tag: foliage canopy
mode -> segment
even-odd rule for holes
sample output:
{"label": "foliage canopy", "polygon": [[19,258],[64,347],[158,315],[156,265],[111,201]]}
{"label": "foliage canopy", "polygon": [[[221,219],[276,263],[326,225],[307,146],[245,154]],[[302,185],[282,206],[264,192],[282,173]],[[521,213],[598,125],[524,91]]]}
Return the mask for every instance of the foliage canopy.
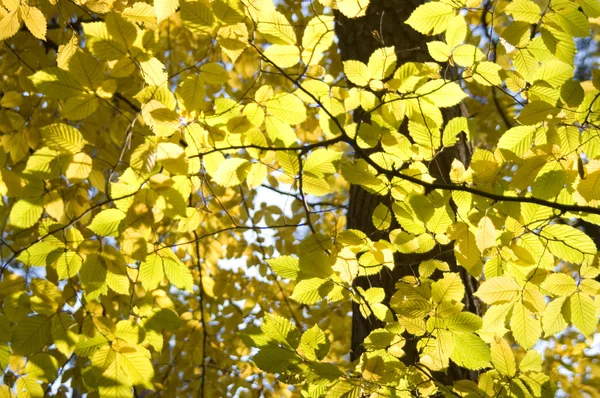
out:
{"label": "foliage canopy", "polygon": [[[370,0],[315,0],[308,2],[260,0],[86,0],[2,0],[0,25],[2,89],[0,116],[0,253],[2,257],[0,331],[1,396],[68,396],[75,390],[93,396],[116,397],[155,393],[166,396],[289,396],[322,397],[486,396],[550,397],[559,389],[567,395],[597,396],[600,376],[597,354],[590,350],[600,311],[599,257],[595,239],[600,221],[600,75],[583,57],[596,43],[600,29],[600,3],[596,0],[445,0],[426,2],[398,22],[432,38],[427,47],[432,62],[399,62],[397,52],[375,31],[381,45],[367,61],[340,61],[334,29],[334,12],[355,19],[364,16]],[[382,288],[358,289],[353,280],[394,268],[394,255],[432,252],[431,259],[412,265],[412,275],[399,280],[389,303]],[[384,199],[369,217],[382,239],[345,227],[350,183]],[[350,303],[359,303],[361,313],[386,322],[363,341],[365,351],[357,362],[348,363]],[[454,159],[448,178],[432,177],[438,155],[466,139],[473,151],[469,165]],[[447,252],[480,283],[475,295],[482,314],[464,311],[465,285],[456,268],[436,255]],[[477,372],[473,380],[442,381],[451,364]],[[414,362],[404,362],[406,341],[416,341],[419,356]],[[462,104],[464,115],[445,120],[443,111]],[[358,110],[369,117],[357,120],[351,113]]]}

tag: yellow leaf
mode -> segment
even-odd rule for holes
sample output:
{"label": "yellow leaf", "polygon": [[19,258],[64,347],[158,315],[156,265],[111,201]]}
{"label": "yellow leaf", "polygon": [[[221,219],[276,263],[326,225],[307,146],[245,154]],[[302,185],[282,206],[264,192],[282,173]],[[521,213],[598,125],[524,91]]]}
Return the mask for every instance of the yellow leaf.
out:
{"label": "yellow leaf", "polygon": [[160,86],[164,84],[168,81],[168,76],[163,63],[155,58],[153,57],[149,59],[144,61],[140,61],[139,64],[141,69],[142,75],[146,83],[152,86]]}
{"label": "yellow leaf", "polygon": [[159,23],[168,18],[176,11],[179,6],[179,0],[154,0],[154,10],[155,8],[157,22]]}
{"label": "yellow leaf", "polygon": [[432,41],[427,43],[427,46],[429,53],[433,59],[439,62],[447,62],[450,56],[451,51],[449,46],[445,43],[440,41]]}
{"label": "yellow leaf", "polygon": [[82,93],[82,94],[71,97],[63,104],[62,113],[63,117],[73,120],[81,120],[86,118],[96,111],[98,109],[99,103],[98,99],[94,95],[87,93]]}
{"label": "yellow leaf", "polygon": [[229,80],[229,73],[220,65],[216,63],[207,63],[200,67],[201,72],[201,76],[205,82],[209,83],[207,84],[221,85],[225,83]]}
{"label": "yellow leaf", "polygon": [[397,58],[395,52],[394,47],[383,47],[374,51],[369,58],[368,65],[368,72],[371,79],[383,80],[394,72],[396,65]]}
{"label": "yellow leaf", "polygon": [[266,165],[257,161],[256,163],[253,163],[250,169],[246,178],[247,183],[249,188],[252,189],[259,187],[264,181],[267,178],[268,170]]}
{"label": "yellow leaf", "polygon": [[456,82],[450,82],[443,79],[434,79],[436,80],[431,80],[419,88],[415,93],[422,96],[440,108],[454,106],[461,102],[467,95]]}
{"label": "yellow leaf", "polygon": [[475,295],[476,296],[486,303],[491,304],[506,302],[512,302],[518,298],[522,289],[512,278],[501,276],[503,277],[495,277],[487,280],[481,284]]}
{"label": "yellow leaf", "polygon": [[274,44],[289,45],[297,45],[297,40],[294,28],[283,14],[277,11],[270,11],[260,15],[257,25],[257,31],[266,37],[265,38]]}
{"label": "yellow leaf", "polygon": [[292,94],[286,93],[284,94],[279,94],[268,101],[266,105],[268,113],[283,122],[293,125],[301,123],[306,119],[307,115],[304,103],[296,96]]}
{"label": "yellow leaf", "polygon": [[499,337],[495,337],[491,345],[491,356],[492,362],[494,366],[501,374],[509,377],[513,377],[516,372],[516,364],[513,353],[510,347],[507,342],[503,339]]}
{"label": "yellow leaf", "polygon": [[71,182],[76,182],[84,180],[89,176],[92,170],[92,158],[84,152],[80,152],[72,156],[69,160],[69,164],[67,168],[64,172],[67,179]]}
{"label": "yellow leaf", "polygon": [[0,40],[5,40],[11,37],[17,33],[19,29],[20,25],[20,13],[19,9],[14,9],[16,10],[12,10],[0,20]]}
{"label": "yellow leaf", "polygon": [[126,214],[117,209],[106,209],[97,214],[92,221],[92,223],[87,227],[95,233],[101,236],[113,236],[117,235],[119,230],[119,226],[122,220],[125,219]]}
{"label": "yellow leaf", "polygon": [[183,25],[193,32],[204,34],[209,34],[213,32],[214,19],[214,15],[209,6],[200,1],[183,1],[181,4],[181,17]]}
{"label": "yellow leaf", "polygon": [[364,16],[366,12],[370,0],[337,0],[335,4],[338,10],[344,15],[348,18],[356,18]]}
{"label": "yellow leaf", "polygon": [[533,313],[526,308],[522,303],[516,302],[513,308],[513,313],[511,317],[511,322],[510,326],[515,339],[523,348],[528,349],[532,347],[538,340],[542,332],[540,320],[534,317]]}
{"label": "yellow leaf", "polygon": [[250,170],[251,165],[248,160],[240,158],[229,158],[220,163],[216,171],[213,176],[214,181],[218,184],[224,187],[229,187],[239,185],[247,176]]}
{"label": "yellow leaf", "polygon": [[41,40],[45,40],[46,38],[47,24],[46,19],[43,13],[38,8],[34,7],[24,4],[22,4],[20,9],[21,11],[21,16],[25,24],[33,36]]}
{"label": "yellow leaf", "polygon": [[321,53],[329,48],[333,44],[334,32],[334,21],[333,16],[324,16],[320,15],[310,19],[302,37],[302,46],[303,50],[302,55],[302,61],[307,65],[314,65],[319,63],[322,57]]}
{"label": "yellow leaf", "polygon": [[233,25],[239,23],[243,21],[245,17],[244,10],[244,6],[240,0],[216,0],[212,2],[213,11],[216,17],[226,25]]}
{"label": "yellow leaf", "polygon": [[555,273],[549,275],[544,281],[541,286],[543,289],[556,296],[569,296],[574,293],[577,287],[574,279],[570,276],[566,274],[560,273]]}
{"label": "yellow leaf", "polygon": [[42,130],[42,136],[48,145],[57,149],[58,150],[73,154],[80,152],[83,148],[85,144],[83,137],[77,129],[71,126],[61,123],[57,123],[44,127]]}
{"label": "yellow leaf", "polygon": [[70,73],[57,67],[51,67],[39,71],[29,77],[38,90],[50,98],[57,99],[67,99],[70,97],[80,94],[84,91],[80,84],[76,81]]}
{"label": "yellow leaf", "polygon": [[445,36],[447,46],[451,49],[461,44],[465,41],[467,33],[467,25],[463,16],[462,15],[458,15],[453,18],[449,21],[448,27],[446,31]]}
{"label": "yellow leaf", "polygon": [[559,297],[550,302],[547,306],[543,314],[542,323],[545,336],[548,337],[563,331],[567,326],[567,322],[566,322],[562,313],[562,308],[564,304],[568,297]]}
{"label": "yellow leaf", "polygon": [[38,198],[22,199],[18,200],[12,207],[9,218],[10,220],[10,224],[21,229],[26,229],[36,224],[42,215],[44,209],[43,204],[43,198],[39,197]]}
{"label": "yellow leaf", "polygon": [[130,7],[123,9],[122,15],[127,19],[134,22],[142,23],[144,27],[151,30],[156,30],[158,21],[156,17],[157,13],[154,8],[150,5],[146,3],[140,2],[136,2]]}
{"label": "yellow leaf", "polygon": [[457,364],[468,369],[476,370],[488,367],[491,359],[490,348],[479,336],[471,333],[467,333],[463,334],[453,334],[454,345],[454,349],[450,358]]}
{"label": "yellow leaf", "polygon": [[291,67],[295,65],[299,62],[300,58],[300,52],[297,46],[293,45],[279,45],[275,44],[270,46],[264,51],[264,55],[273,62],[277,65],[282,68],[286,68]]}
{"label": "yellow leaf", "polygon": [[598,324],[598,319],[596,315],[596,308],[594,302],[590,296],[584,293],[578,292],[569,297],[568,301],[569,301],[570,316],[572,324],[586,337],[590,336],[597,328]]}
{"label": "yellow leaf", "polygon": [[419,32],[426,35],[436,35],[442,33],[447,29],[449,21],[454,17],[456,13],[450,5],[440,2],[432,2],[428,3],[422,4],[415,9],[405,23],[409,25],[414,29]]}
{"label": "yellow leaf", "polygon": [[431,287],[431,298],[434,303],[440,303],[443,301],[454,302],[461,302],[464,297],[465,292],[465,288],[459,274],[457,273],[444,273],[443,278],[433,283]]}
{"label": "yellow leaf", "polygon": [[144,261],[140,265],[140,272],[139,277],[142,284],[144,288],[148,291],[155,290],[162,281],[163,281],[164,277],[164,262],[162,258],[158,255],[153,253],[148,255]]}
{"label": "yellow leaf", "polygon": [[485,216],[486,217],[482,217],[478,224],[476,238],[477,245],[482,252],[486,249],[492,247],[496,246],[496,230],[493,222],[489,217]]}
{"label": "yellow leaf", "polygon": [[63,251],[60,255],[55,262],[56,271],[59,279],[69,279],[76,276],[80,270],[82,265],[83,261],[81,257],[77,252],[71,251]]}
{"label": "yellow leaf", "polygon": [[519,21],[526,22],[532,24],[536,24],[541,18],[541,11],[539,6],[534,2],[530,0],[515,0],[506,7],[506,12],[512,16],[515,21]]}
{"label": "yellow leaf", "polygon": [[85,88],[94,91],[101,85],[104,79],[105,71],[105,65],[90,54],[82,51],[76,51],[69,60],[69,71],[77,81],[79,83]]}
{"label": "yellow leaf", "polygon": [[545,227],[541,230],[540,236],[542,240],[547,242],[548,249],[552,254],[560,259],[576,264],[591,264],[598,251],[598,249],[592,239],[582,231],[566,224],[552,224]]}
{"label": "yellow leaf", "polygon": [[66,44],[60,44],[57,55],[57,63],[58,67],[65,70],[69,70],[69,63],[71,58],[79,48],[78,43],[79,41],[77,35],[73,34],[72,36]]}

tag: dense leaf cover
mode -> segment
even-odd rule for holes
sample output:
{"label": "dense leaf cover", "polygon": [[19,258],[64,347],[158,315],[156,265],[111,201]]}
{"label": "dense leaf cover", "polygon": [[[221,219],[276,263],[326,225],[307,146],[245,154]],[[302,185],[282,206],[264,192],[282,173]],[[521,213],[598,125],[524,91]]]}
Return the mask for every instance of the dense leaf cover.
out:
{"label": "dense leaf cover", "polygon": [[[399,64],[396,53],[375,30],[382,45],[366,62],[340,61],[334,31],[334,12],[360,19],[370,0],[277,1],[267,0],[87,0],[3,0],[0,9],[1,108],[0,113],[0,244],[2,257],[0,331],[1,396],[69,396],[77,391],[90,397],[203,396],[407,397],[411,396],[528,397],[553,396],[558,389],[570,396],[599,396],[600,373],[597,352],[591,349],[600,310],[599,255],[595,240],[600,223],[600,75],[590,60],[581,61],[600,34],[600,3],[596,0],[445,0],[426,2],[398,22],[432,38],[427,47],[432,62]],[[382,288],[353,287],[355,278],[394,268],[394,253],[433,253],[431,259],[412,265],[411,275],[399,281],[388,305]],[[360,231],[345,228],[350,183],[386,199],[368,216],[384,238],[375,240]],[[365,317],[372,314],[386,324],[364,340],[365,353],[355,363],[348,362],[350,310],[353,300]],[[439,154],[466,139],[472,151],[470,165],[454,160],[449,177],[435,179],[430,171]],[[464,310],[465,287],[460,275],[434,253],[452,252],[457,263],[481,283],[475,295],[483,316]],[[443,381],[450,364],[478,372],[475,380]],[[404,361],[406,341],[417,341],[418,359]],[[445,121],[442,111],[461,104],[464,114]],[[351,115],[358,108],[369,116],[358,120]]]}

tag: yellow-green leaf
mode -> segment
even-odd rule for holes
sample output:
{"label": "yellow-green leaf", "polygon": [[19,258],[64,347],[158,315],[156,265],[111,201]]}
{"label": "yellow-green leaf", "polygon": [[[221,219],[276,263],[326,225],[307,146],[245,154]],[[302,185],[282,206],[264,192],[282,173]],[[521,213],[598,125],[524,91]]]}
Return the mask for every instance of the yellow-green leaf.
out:
{"label": "yellow-green leaf", "polygon": [[436,35],[444,32],[447,28],[449,22],[456,14],[453,8],[448,4],[440,2],[430,2],[421,5],[416,8],[405,22],[418,32],[428,35]]}

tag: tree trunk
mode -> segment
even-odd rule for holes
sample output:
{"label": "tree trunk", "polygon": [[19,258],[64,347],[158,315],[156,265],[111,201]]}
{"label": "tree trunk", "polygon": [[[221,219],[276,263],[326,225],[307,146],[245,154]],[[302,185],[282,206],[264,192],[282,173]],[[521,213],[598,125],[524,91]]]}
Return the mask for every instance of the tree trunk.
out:
{"label": "tree trunk", "polygon": [[[370,55],[378,48],[394,45],[399,65],[409,62],[427,62],[432,61],[428,53],[426,43],[430,39],[415,31],[404,22],[415,8],[424,2],[420,0],[371,0],[365,16],[350,20],[336,11],[336,30],[342,60],[359,60],[367,64]],[[365,289],[372,287],[382,287],[386,293],[386,300],[390,299],[395,290],[394,284],[403,276],[416,274],[411,268],[432,257],[448,262],[455,272],[460,272],[466,288],[465,309],[479,314],[480,310],[472,295],[476,289],[476,281],[462,268],[458,269],[451,246],[438,247],[431,252],[423,254],[395,254],[395,268],[391,273],[386,267],[380,274],[368,277],[360,277],[355,280],[355,285]],[[351,186],[348,217],[348,228],[361,230],[374,241],[381,238],[390,239],[374,227],[371,220],[372,213],[376,206],[388,198],[370,194],[358,186]],[[437,180],[447,181],[452,161],[457,158],[467,166],[470,162],[470,150],[466,140],[463,136],[456,146],[444,150],[431,164],[430,172]],[[351,352],[351,360],[357,360],[363,351],[362,343],[372,330],[383,326],[383,323],[372,316],[368,319],[363,318],[356,303],[353,306],[353,316]],[[418,361],[418,354],[414,340],[412,344],[406,342],[404,362],[409,365]],[[451,366],[448,376],[451,380],[476,377],[476,374]],[[462,114],[460,106],[443,111],[445,120]],[[355,113],[355,118],[368,120],[368,116],[359,111]],[[400,128],[400,132],[408,136],[406,121]],[[397,224],[391,228],[398,228]]]}

